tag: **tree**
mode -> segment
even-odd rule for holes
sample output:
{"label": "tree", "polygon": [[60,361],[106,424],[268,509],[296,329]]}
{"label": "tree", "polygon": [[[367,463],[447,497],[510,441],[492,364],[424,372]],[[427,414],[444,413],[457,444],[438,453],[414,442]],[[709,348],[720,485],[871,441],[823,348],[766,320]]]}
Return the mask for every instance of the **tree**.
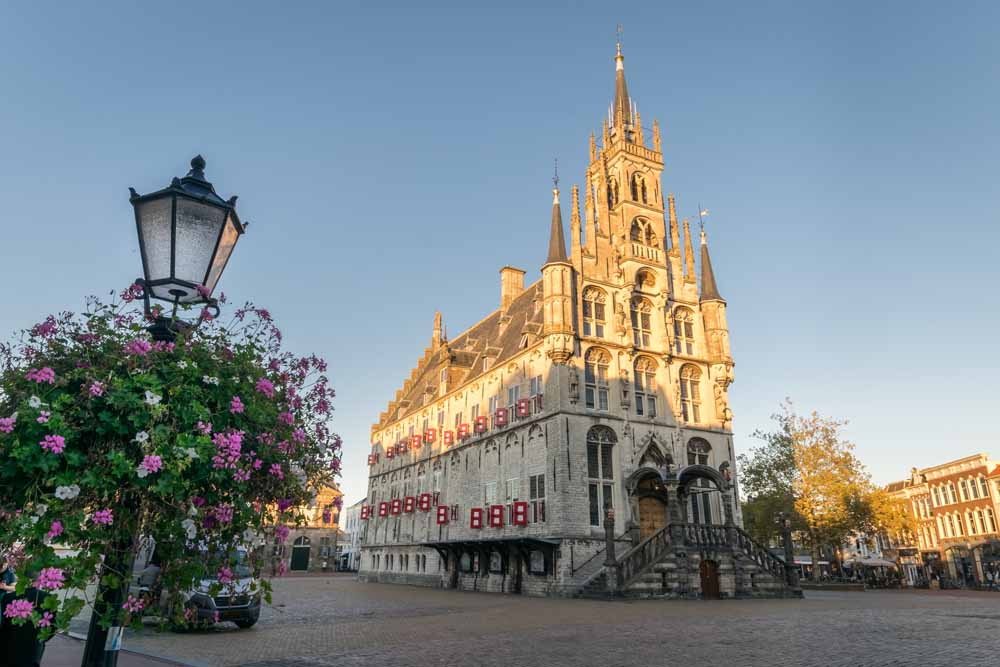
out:
{"label": "tree", "polygon": [[[262,572],[264,538],[285,538],[289,524],[301,521],[292,508],[308,505],[314,489],[330,483],[339,472],[341,439],[329,429],[332,396],[323,361],[314,356],[299,358],[281,350],[281,335],[266,310],[246,304],[225,327],[215,320],[180,335],[175,343],[150,342],[142,315],[131,303],[141,294],[134,285],[109,303],[90,298],[83,313],[50,316],[0,349],[0,549],[19,553],[17,590],[63,591],[67,595],[28,600],[5,613],[17,624],[35,623],[43,640],[56,629],[64,629],[86,603],[82,593],[98,572],[104,589],[121,590],[132,574],[113,555],[140,536],[155,539],[164,590],[173,592],[166,612],[172,622],[183,623],[192,617],[180,594],[206,578],[216,579],[211,595],[237,579],[236,546],[250,547],[248,566],[255,577]],[[107,599],[96,601],[95,612],[106,625],[123,610],[134,624],[150,601],[129,595],[120,609],[110,608]],[[267,581],[257,593],[270,600]]]}
{"label": "tree", "polygon": [[796,515],[794,505],[794,485],[797,478],[797,472],[789,427],[790,412],[788,403],[782,405],[782,411],[771,416],[777,424],[777,430],[768,433],[759,429],[752,435],[764,443],[750,450],[749,454],[738,454],[738,461],[740,472],[743,517],[746,529],[756,540],[764,544],[772,544],[780,538],[781,528],[774,521],[780,512],[792,518],[794,530],[801,527],[801,519]]}

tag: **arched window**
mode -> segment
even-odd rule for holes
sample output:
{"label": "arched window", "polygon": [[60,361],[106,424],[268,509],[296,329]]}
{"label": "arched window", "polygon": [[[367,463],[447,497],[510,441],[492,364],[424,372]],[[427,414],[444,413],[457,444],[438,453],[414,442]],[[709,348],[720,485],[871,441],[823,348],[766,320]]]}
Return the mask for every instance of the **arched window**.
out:
{"label": "arched window", "polygon": [[590,287],[584,290],[583,299],[583,334],[589,336],[604,337],[606,295],[602,290],[592,287]]}
{"label": "arched window", "polygon": [[636,284],[641,289],[651,291],[656,287],[656,276],[652,271],[645,269],[640,269],[636,274]]}
{"label": "arched window", "polygon": [[585,381],[586,407],[601,410],[608,410],[609,405],[608,396],[608,366],[610,358],[607,352],[599,348],[591,348],[587,353],[585,361]]}
{"label": "arched window", "polygon": [[631,183],[631,193],[633,201],[640,201],[643,203],[647,203],[647,188],[645,182],[645,180],[641,174],[637,173],[633,175]]}
{"label": "arched window", "polygon": [[675,352],[679,354],[693,354],[694,343],[693,322],[693,314],[689,309],[683,308],[676,308],[673,320],[674,324]]}
{"label": "arched window", "polygon": [[652,305],[647,299],[639,298],[634,298],[631,303],[631,311],[632,325],[634,337],[634,345],[641,347],[649,347],[651,339],[651,319]]}
{"label": "arched window", "polygon": [[643,234],[644,232],[643,227],[640,223],[638,218],[633,221],[630,230],[630,240],[634,242],[643,242]]}
{"label": "arched window", "polygon": [[[697,485],[691,488],[691,523],[712,523],[713,514],[711,500],[716,491],[710,481],[706,479],[699,479]],[[688,465],[708,465],[711,447],[707,441],[701,438],[691,438],[687,446],[687,459]]]}
{"label": "arched window", "polygon": [[630,228],[630,240],[634,242],[643,243],[649,246],[655,246],[658,242],[658,238],[650,221],[642,217],[638,217],[634,219]]}
{"label": "arched window", "polygon": [[682,419],[688,423],[700,423],[700,381],[701,371],[695,366],[688,364],[682,367],[680,375],[680,392]]}
{"label": "arched window", "polygon": [[656,362],[648,357],[640,357],[635,361],[634,374],[634,388],[636,411],[637,415],[656,416],[656,393],[655,373],[657,368]]}
{"label": "arched window", "polygon": [[613,489],[614,481],[613,448],[617,439],[614,432],[606,426],[595,426],[588,431],[587,442],[590,526],[603,526],[603,518],[606,510],[614,507],[614,496]]}
{"label": "arched window", "polygon": [[618,183],[614,178],[610,178],[608,184],[608,207],[611,208],[617,204],[618,200]]}

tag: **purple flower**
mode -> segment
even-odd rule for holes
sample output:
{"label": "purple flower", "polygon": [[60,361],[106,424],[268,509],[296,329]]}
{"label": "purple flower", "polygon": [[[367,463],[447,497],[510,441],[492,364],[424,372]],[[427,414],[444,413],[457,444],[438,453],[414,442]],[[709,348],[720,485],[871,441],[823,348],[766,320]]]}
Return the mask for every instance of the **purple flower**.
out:
{"label": "purple flower", "polygon": [[248,470],[240,470],[236,470],[233,474],[234,481],[239,482],[245,482],[249,480],[251,476],[251,472]]}
{"label": "purple flower", "polygon": [[129,595],[126,601],[122,605],[122,609],[130,613],[136,613],[141,612],[144,608],[144,602],[141,598],[137,598],[131,595]]}
{"label": "purple flower", "polygon": [[47,627],[51,626],[54,617],[52,613],[48,611],[44,611],[41,617],[38,622],[38,627]]}
{"label": "purple flower", "polygon": [[17,415],[5,418],[0,418],[0,432],[6,433],[10,434],[13,430],[16,420],[16,416]]}
{"label": "purple flower", "polygon": [[60,521],[57,520],[52,522],[49,530],[46,535],[47,538],[52,539],[61,535],[64,531],[64,527]]}
{"label": "purple flower", "polygon": [[217,578],[220,584],[229,584],[233,582],[233,574],[232,570],[228,567],[222,567],[217,574]]}
{"label": "purple flower", "polygon": [[45,436],[44,440],[39,443],[42,449],[57,454],[62,453],[65,447],[65,441],[63,436],[59,435],[52,435],[50,434]]}
{"label": "purple flower", "polygon": [[6,606],[4,612],[4,616],[11,618],[15,618],[26,619],[30,617],[34,608],[33,603],[28,600],[20,599],[9,601]]}
{"label": "purple flower", "polygon": [[52,591],[62,588],[65,582],[64,577],[63,570],[59,568],[51,567],[41,569],[34,585],[39,589]]}
{"label": "purple flower", "polygon": [[280,464],[275,463],[270,466],[269,473],[273,476],[277,477],[279,480],[283,480],[284,476],[282,468]]}
{"label": "purple flower", "polygon": [[204,497],[198,496],[193,496],[189,501],[196,507],[202,507],[206,501]]}
{"label": "purple flower", "polygon": [[211,292],[206,286],[202,285],[197,285],[196,290],[201,297],[207,299],[210,297]]}
{"label": "purple flower", "polygon": [[279,525],[275,527],[275,536],[280,542],[284,542],[287,538],[290,532],[290,530],[287,526],[283,525]]}
{"label": "purple flower", "polygon": [[147,473],[155,473],[159,471],[163,468],[162,460],[159,455],[152,454],[144,456],[143,460],[140,465],[140,468],[145,470]]}
{"label": "purple flower", "polygon": [[279,414],[278,421],[290,426],[294,423],[294,418],[291,412],[286,411]]}
{"label": "purple flower", "polygon": [[220,504],[215,509],[214,514],[220,523],[229,523],[232,521],[234,512],[232,506],[227,504]]}
{"label": "purple flower", "polygon": [[233,396],[230,405],[230,412],[235,414],[244,413],[245,407],[241,400],[240,396]]}
{"label": "purple flower", "polygon": [[293,441],[300,444],[304,443],[306,439],[306,435],[304,429],[298,428],[294,430],[292,435]]}
{"label": "purple flower", "polygon": [[205,423],[199,420],[196,425],[196,429],[204,435],[210,435],[212,431],[212,423]]}
{"label": "purple flower", "polygon": [[45,338],[47,338],[55,334],[57,329],[57,323],[55,317],[51,315],[49,315],[44,322],[37,324],[31,330],[31,334]]}
{"label": "purple flower", "polygon": [[256,384],[256,390],[266,396],[270,399],[274,398],[275,391],[273,382],[266,378],[260,378]]}
{"label": "purple flower", "polygon": [[278,499],[277,506],[280,513],[288,509],[292,506],[292,501],[289,499]]}
{"label": "purple flower", "polygon": [[111,509],[103,509],[95,512],[91,518],[91,520],[94,524],[105,525],[109,525],[113,523],[113,513]]}
{"label": "purple flower", "polygon": [[47,423],[51,415],[51,412],[42,410],[39,416],[36,420],[39,423]]}
{"label": "purple flower", "polygon": [[54,384],[55,380],[55,373],[51,367],[44,367],[40,370],[30,369],[26,375],[26,379],[40,384],[43,383]]}
{"label": "purple flower", "polygon": [[218,469],[228,468],[231,469],[236,469],[236,463],[240,460],[241,456],[242,439],[244,434],[240,431],[225,433],[216,433],[213,437],[213,442],[217,448],[217,453],[212,457],[213,464],[213,468]]}
{"label": "purple flower", "polygon": [[94,381],[89,388],[89,393],[91,397],[98,397],[103,395],[104,391],[104,384],[98,381]]}
{"label": "purple flower", "polygon": [[132,341],[126,346],[125,351],[130,354],[137,356],[144,357],[152,350],[152,346],[148,341],[137,339]]}
{"label": "purple flower", "polygon": [[137,284],[132,284],[120,294],[120,298],[126,303],[130,303],[136,299],[143,296],[143,289],[141,285]]}

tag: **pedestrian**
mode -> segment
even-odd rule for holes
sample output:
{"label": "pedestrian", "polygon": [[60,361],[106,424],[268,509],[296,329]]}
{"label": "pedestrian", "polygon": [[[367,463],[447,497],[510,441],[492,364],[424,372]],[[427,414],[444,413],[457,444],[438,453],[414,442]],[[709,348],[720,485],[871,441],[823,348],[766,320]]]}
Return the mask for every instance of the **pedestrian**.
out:
{"label": "pedestrian", "polygon": [[[3,616],[0,625],[0,646],[6,660],[2,663],[6,667],[40,667],[45,647],[44,642],[38,641],[38,628],[30,621],[17,625],[13,625],[13,619]],[[37,608],[41,608],[47,594],[31,585],[20,596],[13,592],[5,592],[3,596],[8,604],[15,600],[28,600]],[[37,571],[33,571],[26,574],[30,580],[37,576]]]}
{"label": "pedestrian", "polygon": [[0,620],[8,598],[12,595],[15,590],[16,577],[13,570],[13,565],[9,557],[5,554],[3,560],[3,567],[0,573]]}

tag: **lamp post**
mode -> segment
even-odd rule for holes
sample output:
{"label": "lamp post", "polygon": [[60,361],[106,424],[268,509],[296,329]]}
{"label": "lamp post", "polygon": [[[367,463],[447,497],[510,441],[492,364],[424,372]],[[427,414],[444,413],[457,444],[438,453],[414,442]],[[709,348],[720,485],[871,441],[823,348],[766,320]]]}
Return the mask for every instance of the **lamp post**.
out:
{"label": "lamp post", "polygon": [[[174,341],[178,334],[196,327],[205,316],[203,311],[196,325],[177,319],[178,306],[201,306],[218,311],[218,302],[211,296],[240,237],[246,229],[235,211],[236,195],[224,201],[204,177],[205,159],[199,155],[190,160],[191,169],[184,178],[174,178],[167,188],[142,196],[130,187],[130,203],[134,206],[137,231],[144,276],[135,282],[143,288],[145,315],[152,323],[148,330],[155,341]],[[132,576],[134,536],[126,531],[115,540],[102,566],[101,579],[90,623],[81,667],[116,667],[124,630],[121,626],[122,606]],[[171,315],[167,318],[151,306],[151,298],[173,303]],[[113,621],[111,628],[103,628],[98,622],[98,611],[111,613]],[[105,583],[108,574],[117,577],[118,585],[112,586]],[[134,506],[134,499],[121,498],[120,507]]]}
{"label": "lamp post", "polygon": [[798,573],[794,563],[794,551],[791,532],[791,519],[783,512],[779,512],[775,520],[781,529],[783,546],[785,558],[786,580],[794,595],[801,597],[802,592],[799,582]]}
{"label": "lamp post", "polygon": [[[171,341],[181,332],[196,326],[177,319],[178,306],[203,305],[218,312],[217,302],[211,296],[245,227],[235,210],[236,196],[224,201],[205,178],[205,159],[200,154],[191,160],[191,169],[185,177],[173,179],[168,187],[142,196],[130,187],[130,201],[134,208],[137,232],[144,276],[135,282],[143,286],[146,314],[153,322],[149,330],[154,340]],[[149,303],[152,298],[174,304],[170,317],[163,317],[161,309],[154,310]]]}

